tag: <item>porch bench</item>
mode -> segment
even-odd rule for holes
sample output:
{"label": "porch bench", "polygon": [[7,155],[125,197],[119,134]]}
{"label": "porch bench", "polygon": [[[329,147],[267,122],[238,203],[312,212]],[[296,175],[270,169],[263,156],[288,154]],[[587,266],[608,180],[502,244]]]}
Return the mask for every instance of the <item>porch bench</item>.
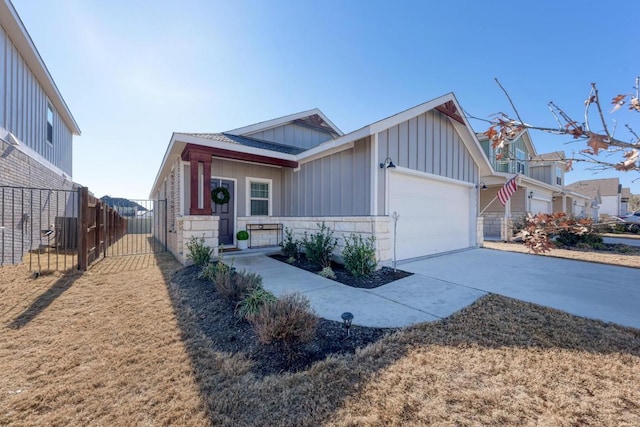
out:
{"label": "porch bench", "polygon": [[252,231],[259,231],[276,232],[276,241],[278,245],[283,241],[283,223],[254,223],[252,224],[247,224],[246,228],[249,233],[249,248],[254,248],[252,241],[253,239],[253,235]]}

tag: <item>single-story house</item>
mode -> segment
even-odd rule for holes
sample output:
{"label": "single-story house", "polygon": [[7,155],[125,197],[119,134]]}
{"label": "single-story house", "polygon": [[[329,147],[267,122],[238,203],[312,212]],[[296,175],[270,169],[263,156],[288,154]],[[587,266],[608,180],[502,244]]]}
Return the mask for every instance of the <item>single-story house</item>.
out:
{"label": "single-story house", "polygon": [[601,218],[609,216],[613,216],[618,217],[626,212],[630,193],[630,189],[622,188],[618,177],[614,178],[606,178],[577,181],[567,186],[568,189],[583,194],[597,194],[598,198],[598,213]]}
{"label": "single-story house", "polygon": [[318,223],[324,222],[334,231],[339,243],[336,255],[340,255],[345,235],[352,233],[376,237],[376,248],[379,261],[388,262],[393,258],[394,226],[393,213],[397,213],[396,254],[398,260],[430,255],[477,246],[482,243],[482,224],[478,217],[478,177],[491,173],[491,166],[454,95],[450,93],[345,134],[317,108],[220,133],[173,133],[151,191],[151,198],[167,201],[168,247],[180,261],[185,262],[186,244],[191,237],[203,236],[210,247],[236,246],[236,231],[247,229],[252,246],[275,245],[281,241],[283,228],[291,229],[299,239],[306,232],[316,232]]}

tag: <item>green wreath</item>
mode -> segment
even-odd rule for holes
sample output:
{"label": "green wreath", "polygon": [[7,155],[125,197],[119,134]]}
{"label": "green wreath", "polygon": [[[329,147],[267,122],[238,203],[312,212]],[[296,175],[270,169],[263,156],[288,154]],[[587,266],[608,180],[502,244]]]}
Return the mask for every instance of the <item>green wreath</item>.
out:
{"label": "green wreath", "polygon": [[228,189],[223,187],[218,187],[212,190],[211,191],[211,198],[214,203],[219,205],[223,205],[229,202],[230,200],[230,193]]}

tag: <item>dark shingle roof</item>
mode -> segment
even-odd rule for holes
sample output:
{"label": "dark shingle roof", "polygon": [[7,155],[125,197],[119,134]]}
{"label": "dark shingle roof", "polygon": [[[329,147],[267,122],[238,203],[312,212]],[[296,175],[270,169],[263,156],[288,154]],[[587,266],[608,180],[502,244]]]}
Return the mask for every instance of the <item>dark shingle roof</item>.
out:
{"label": "dark shingle roof", "polygon": [[228,143],[237,144],[250,147],[264,149],[276,152],[295,155],[296,155],[306,150],[299,147],[291,146],[253,138],[234,135],[226,133],[187,133],[187,135],[191,135],[196,137],[223,142]]}

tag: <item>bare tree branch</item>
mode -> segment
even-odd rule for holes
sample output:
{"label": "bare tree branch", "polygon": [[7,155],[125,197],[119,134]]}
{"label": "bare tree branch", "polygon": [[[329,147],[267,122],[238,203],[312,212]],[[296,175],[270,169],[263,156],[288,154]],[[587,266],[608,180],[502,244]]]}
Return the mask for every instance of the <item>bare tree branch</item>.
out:
{"label": "bare tree branch", "polygon": [[505,94],[513,109],[520,123],[524,125],[524,123],[521,118],[518,111],[515,106],[509,94],[508,93],[501,84],[497,78],[495,78],[495,80],[498,85],[504,93]]}
{"label": "bare tree branch", "polygon": [[611,137],[606,124],[606,121],[603,114],[601,106],[597,86],[596,88],[596,83],[592,83],[591,85],[593,89],[595,92],[595,102],[598,108],[598,110],[603,127],[604,131],[607,136]]}

